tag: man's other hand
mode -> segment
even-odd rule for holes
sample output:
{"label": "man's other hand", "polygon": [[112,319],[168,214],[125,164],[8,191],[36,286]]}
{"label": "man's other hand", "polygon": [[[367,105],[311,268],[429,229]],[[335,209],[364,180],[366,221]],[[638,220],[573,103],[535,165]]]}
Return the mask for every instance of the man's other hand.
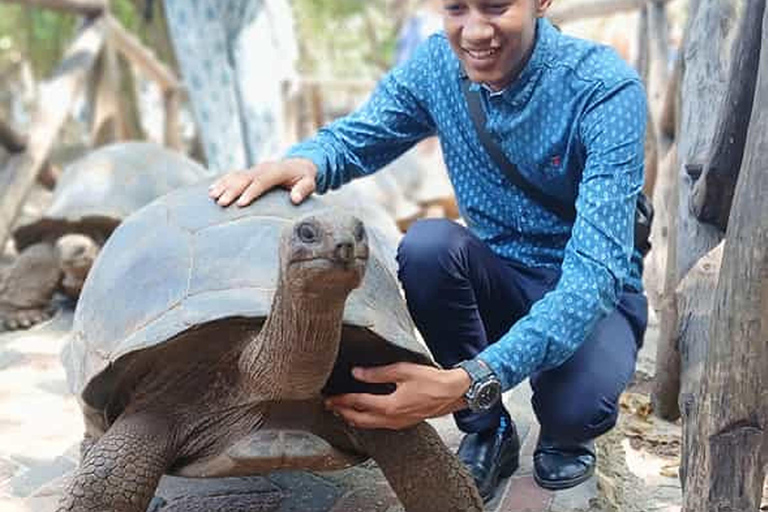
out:
{"label": "man's other hand", "polygon": [[357,380],[370,383],[394,383],[397,389],[389,395],[377,395],[361,393],[338,395],[325,400],[325,407],[340,416],[349,424],[358,428],[382,428],[398,430],[409,427],[426,419],[440,416],[465,408],[466,404],[463,396],[469,387],[471,382],[468,374],[462,369],[443,370],[427,366],[404,362],[385,366],[365,368],[354,368],[353,375]]}
{"label": "man's other hand", "polygon": [[228,206],[234,202],[239,206],[247,206],[263,194],[275,187],[280,186],[289,190],[293,204],[299,204],[316,189],[316,182],[317,168],[310,160],[299,158],[292,158],[274,162],[264,162],[246,170],[229,172],[218,179],[209,187],[209,196],[222,206]]}

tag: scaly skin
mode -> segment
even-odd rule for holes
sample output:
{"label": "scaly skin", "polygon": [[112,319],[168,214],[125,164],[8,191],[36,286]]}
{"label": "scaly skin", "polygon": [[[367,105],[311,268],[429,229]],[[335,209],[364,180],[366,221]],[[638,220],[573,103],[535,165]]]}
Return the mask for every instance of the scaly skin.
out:
{"label": "scaly skin", "polygon": [[138,414],[125,418],[121,418],[94,444],[88,449],[77,471],[69,483],[57,508],[57,512],[144,512],[153,496],[159,480],[175,456],[170,428],[161,428],[166,424],[157,418],[149,418],[144,415]]}
{"label": "scaly skin", "polygon": [[382,470],[407,512],[483,512],[483,503],[473,479],[465,467],[442,441],[435,430],[428,424],[423,422],[413,427],[402,431],[354,429],[350,435],[376,462]]}
{"label": "scaly skin", "polygon": [[50,302],[61,280],[61,271],[55,251],[52,244],[45,242],[41,242],[25,249],[18,257],[13,266],[9,269],[0,285],[0,331],[5,329],[11,330],[28,328],[51,317],[52,313]]}

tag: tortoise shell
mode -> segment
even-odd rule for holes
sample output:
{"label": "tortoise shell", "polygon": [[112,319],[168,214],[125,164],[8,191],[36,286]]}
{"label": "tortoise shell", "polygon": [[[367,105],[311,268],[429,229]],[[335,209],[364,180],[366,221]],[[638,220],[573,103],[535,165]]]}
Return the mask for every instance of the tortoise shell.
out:
{"label": "tortoise shell", "polygon": [[[337,365],[325,389],[329,394],[366,389],[368,385],[351,380],[349,369],[354,364],[369,366],[404,361],[432,364],[429,354],[417,338],[396,278],[395,255],[398,231],[388,216],[343,196],[311,197],[296,207],[284,190],[271,191],[247,207],[222,208],[207,196],[207,182],[165,195],[128,217],[108,239],[87,278],[75,312],[72,335],[63,357],[71,388],[92,411],[112,417],[121,411],[104,411],[131,362],[172,339],[178,344],[187,330],[213,322],[265,318],[269,312],[278,276],[278,247],[281,231],[300,217],[334,205],[364,221],[369,241],[370,255],[364,280],[346,301],[342,339]],[[344,343],[354,337],[355,343]]]}
{"label": "tortoise shell", "polygon": [[102,147],[73,162],[65,168],[55,188],[51,204],[40,220],[21,226],[14,231],[14,239],[19,251],[46,238],[55,238],[68,233],[101,233],[106,238],[121,221],[138,209],[164,194],[195,183],[211,175],[205,168],[182,154],[149,142],[125,142]]}

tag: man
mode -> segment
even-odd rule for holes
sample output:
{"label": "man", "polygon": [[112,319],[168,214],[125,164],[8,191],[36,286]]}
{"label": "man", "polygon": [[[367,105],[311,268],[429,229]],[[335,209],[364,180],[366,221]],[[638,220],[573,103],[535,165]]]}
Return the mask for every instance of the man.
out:
{"label": "man", "polygon": [[[467,229],[444,219],[417,222],[404,237],[398,252],[399,276],[413,317],[442,370],[406,364],[354,370],[355,377],[363,381],[397,383],[396,391],[386,397],[355,394],[329,398],[327,405],[356,427],[401,429],[426,418],[454,412],[458,427],[466,433],[458,455],[468,465],[485,500],[492,497],[500,478],[510,475],[518,466],[519,442],[514,424],[498,398],[498,388],[509,390],[530,376],[534,409],[542,428],[533,460],[537,483],[552,490],[577,486],[591,475],[596,461],[591,440],[615,426],[619,395],[630,379],[646,324],[647,303],[641,289],[641,259],[632,246],[635,204],[642,185],[646,99],[638,76],[607,48],[560,34],[543,16],[552,0],[443,0],[444,34],[433,35],[410,60],[388,74],[362,109],[320,131],[316,137],[292,148],[284,160],[224,176],[211,187],[210,195],[222,205],[245,205],[274,185],[288,187],[296,204],[314,191],[322,193],[356,177],[370,174],[425,137],[437,133]],[[481,146],[460,87],[465,76],[479,90],[487,117],[486,129],[528,181],[554,199],[576,203],[576,221],[565,221],[510,183]]]}

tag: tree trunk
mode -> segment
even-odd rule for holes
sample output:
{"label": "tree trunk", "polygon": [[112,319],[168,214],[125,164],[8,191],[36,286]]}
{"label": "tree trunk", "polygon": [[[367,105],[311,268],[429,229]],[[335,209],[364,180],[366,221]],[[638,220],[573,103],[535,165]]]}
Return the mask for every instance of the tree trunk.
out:
{"label": "tree trunk", "polygon": [[658,126],[658,122],[663,103],[663,98],[668,80],[668,59],[669,45],[667,16],[665,3],[659,0],[652,0],[646,7],[648,15],[649,72],[648,87],[649,105],[655,125]]}
{"label": "tree trunk", "polygon": [[[754,511],[759,510],[765,473],[765,444],[767,401],[765,372],[768,367],[768,172],[768,103],[757,101],[754,106],[747,137],[744,159],[734,198],[710,328],[710,340],[701,387],[694,408],[695,436],[683,442],[692,449],[688,455],[683,512],[718,511]],[[761,51],[756,97],[768,98],[768,51]],[[768,13],[763,14],[763,33],[768,35]]]}
{"label": "tree trunk", "polygon": [[648,11],[648,7],[644,6],[638,13],[637,44],[637,53],[636,57],[635,68],[644,84],[647,84],[649,77],[649,44]]}
{"label": "tree trunk", "polygon": [[714,227],[702,224],[691,214],[690,206],[691,191],[697,177],[689,172],[695,166],[704,164],[709,155],[715,127],[715,120],[712,115],[713,105],[720,105],[725,94],[732,42],[736,37],[735,23],[738,19],[740,0],[702,0],[693,18],[687,40],[684,46],[684,67],[681,86],[681,113],[680,139],[678,144],[679,158],[679,193],[676,274],[678,282],[698,260],[720,242],[723,234]]}
{"label": "tree trunk", "polygon": [[4,247],[10,233],[11,228],[39,172],[45,163],[58,133],[70,112],[73,103],[83,87],[86,77],[91,70],[104,41],[104,29],[102,20],[97,20],[85,29],[72,45],[52,78],[40,86],[40,92],[36,108],[32,120],[27,150],[11,158],[4,172],[0,174],[0,247]]}
{"label": "tree trunk", "polygon": [[680,83],[681,79],[683,58],[681,53],[677,58],[672,72],[667,82],[662,109],[659,116],[659,149],[661,155],[666,155],[676,138],[677,119],[679,118],[678,112]]}
{"label": "tree trunk", "polygon": [[[712,226],[702,224],[690,213],[690,197],[692,188],[708,155],[714,129],[714,122],[706,122],[713,105],[718,105],[725,94],[730,47],[736,31],[732,29],[738,16],[739,0],[694,0],[691,4],[691,15],[684,40],[680,92],[679,125],[676,130],[678,160],[676,186],[677,191],[670,205],[669,233],[664,290],[662,303],[659,348],[656,361],[657,371],[670,368],[667,358],[672,357],[671,349],[679,345],[682,351],[687,343],[696,343],[683,334],[680,340],[668,338],[677,332],[678,316],[671,296],[681,279],[701,257],[715,247],[722,238],[722,233]],[[674,419],[679,415],[676,390],[664,388],[665,383],[673,383],[674,379],[656,380],[653,398],[657,414],[666,419]]]}
{"label": "tree trunk", "polygon": [[[709,342],[709,329],[714,303],[714,299],[721,267],[724,243],[722,242],[698,261],[681,282],[676,291],[676,308],[679,313],[676,336],[678,340],[685,338],[689,343],[680,346],[678,354],[680,366],[679,406],[683,421],[684,439],[690,443],[695,443],[696,422],[693,410],[695,399],[701,385]],[[681,457],[681,475],[687,472],[687,460],[692,448],[690,445],[683,445]]]}
{"label": "tree trunk", "polygon": [[762,35],[762,20],[765,7],[765,0],[747,0],[745,12],[742,17],[738,36],[734,44],[733,55],[726,94],[718,115],[711,156],[693,190],[691,201],[693,212],[700,221],[714,225],[722,231],[726,230],[730,210],[739,170],[741,165],[755,90],[757,67],[755,63],[759,61]]}

